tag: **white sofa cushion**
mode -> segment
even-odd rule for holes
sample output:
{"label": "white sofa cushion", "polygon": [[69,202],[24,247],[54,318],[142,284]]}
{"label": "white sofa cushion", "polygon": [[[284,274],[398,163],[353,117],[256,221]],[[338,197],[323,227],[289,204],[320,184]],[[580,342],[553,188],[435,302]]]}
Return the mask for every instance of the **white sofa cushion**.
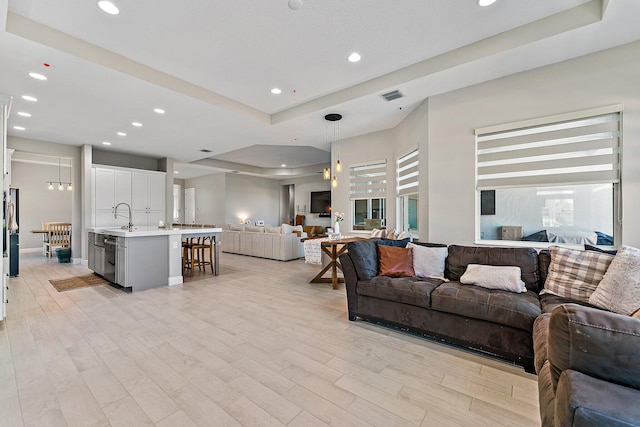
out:
{"label": "white sofa cushion", "polygon": [[265,227],[261,226],[246,225],[244,231],[251,232],[257,232],[261,233],[265,231]]}
{"label": "white sofa cushion", "polygon": [[282,232],[282,227],[280,226],[274,226],[266,225],[265,228],[265,232],[268,233],[277,234],[281,234]]}

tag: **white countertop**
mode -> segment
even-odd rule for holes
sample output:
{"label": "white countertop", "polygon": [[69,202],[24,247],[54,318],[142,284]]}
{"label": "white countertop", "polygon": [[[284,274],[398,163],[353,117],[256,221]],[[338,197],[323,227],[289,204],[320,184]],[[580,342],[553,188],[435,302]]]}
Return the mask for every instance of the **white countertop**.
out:
{"label": "white countertop", "polygon": [[132,231],[124,230],[120,228],[89,228],[88,231],[98,233],[119,237],[142,237],[157,236],[180,235],[187,235],[210,234],[218,233],[222,232],[222,228],[169,228],[147,227],[136,227],[134,226]]}

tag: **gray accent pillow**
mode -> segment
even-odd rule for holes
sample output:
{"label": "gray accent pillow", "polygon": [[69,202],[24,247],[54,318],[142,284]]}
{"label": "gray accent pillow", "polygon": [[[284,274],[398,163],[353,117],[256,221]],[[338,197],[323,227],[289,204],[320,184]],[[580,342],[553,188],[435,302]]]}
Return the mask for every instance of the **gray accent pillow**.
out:
{"label": "gray accent pillow", "polygon": [[358,277],[361,280],[368,280],[374,277],[378,276],[378,255],[377,244],[379,239],[368,239],[366,240],[360,240],[353,242],[347,243],[347,247],[348,253],[351,258]]}

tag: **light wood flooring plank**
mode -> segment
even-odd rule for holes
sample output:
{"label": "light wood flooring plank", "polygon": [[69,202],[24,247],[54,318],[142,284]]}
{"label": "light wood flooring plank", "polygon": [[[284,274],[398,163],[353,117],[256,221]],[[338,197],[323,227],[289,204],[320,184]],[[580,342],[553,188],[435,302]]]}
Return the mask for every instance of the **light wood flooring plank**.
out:
{"label": "light wood flooring plank", "polygon": [[536,377],[503,362],[369,323],[347,321],[344,284],[337,291],[324,284],[308,284],[319,268],[300,260],[283,262],[226,254],[221,255],[221,275],[202,274],[197,281],[130,294],[107,285],[103,285],[57,293],[48,280],[90,273],[79,264],[59,264],[35,254],[21,254],[21,276],[10,279],[8,316],[0,325],[0,426],[182,426],[289,426],[293,427],[438,426],[539,426]]}

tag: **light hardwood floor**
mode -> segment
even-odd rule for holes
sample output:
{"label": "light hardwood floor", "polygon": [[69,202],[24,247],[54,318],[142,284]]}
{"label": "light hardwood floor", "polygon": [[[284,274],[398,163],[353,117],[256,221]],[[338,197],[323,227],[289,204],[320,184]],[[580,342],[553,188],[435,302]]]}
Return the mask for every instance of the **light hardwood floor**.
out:
{"label": "light hardwood floor", "polygon": [[314,427],[319,426],[539,426],[537,383],[535,377],[514,366],[367,323],[347,321],[344,285],[333,291],[330,285],[307,283],[319,267],[298,261],[281,262],[227,254],[221,256],[222,273],[217,277],[130,294],[105,285],[58,293],[47,280],[88,273],[85,267],[44,260],[40,255],[22,254],[20,276],[9,280],[8,318],[0,324],[0,426],[225,426],[229,425]]}

